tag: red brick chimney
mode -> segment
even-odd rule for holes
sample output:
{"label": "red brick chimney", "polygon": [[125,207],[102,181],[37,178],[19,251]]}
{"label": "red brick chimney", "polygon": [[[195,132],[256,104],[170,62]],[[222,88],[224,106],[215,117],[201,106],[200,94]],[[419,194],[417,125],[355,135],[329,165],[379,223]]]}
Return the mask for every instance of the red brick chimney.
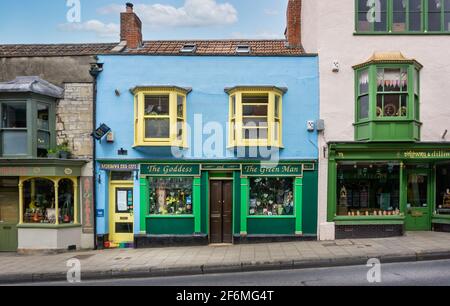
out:
{"label": "red brick chimney", "polygon": [[121,41],[127,41],[127,48],[136,49],[142,46],[142,23],[138,16],[134,12],[132,3],[126,3],[126,12],[121,13]]}
{"label": "red brick chimney", "polygon": [[302,0],[288,0],[287,15],[287,25],[285,35],[287,42],[287,46],[292,48],[296,48],[301,47],[301,14]]}

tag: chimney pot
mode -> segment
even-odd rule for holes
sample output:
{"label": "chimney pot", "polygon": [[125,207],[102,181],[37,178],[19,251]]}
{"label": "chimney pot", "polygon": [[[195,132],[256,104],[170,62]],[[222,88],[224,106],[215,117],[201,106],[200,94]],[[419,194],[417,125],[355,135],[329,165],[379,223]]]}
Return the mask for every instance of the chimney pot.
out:
{"label": "chimney pot", "polygon": [[126,12],[128,13],[132,13],[133,11],[133,7],[135,6],[131,3],[129,2],[127,3],[126,4]]}

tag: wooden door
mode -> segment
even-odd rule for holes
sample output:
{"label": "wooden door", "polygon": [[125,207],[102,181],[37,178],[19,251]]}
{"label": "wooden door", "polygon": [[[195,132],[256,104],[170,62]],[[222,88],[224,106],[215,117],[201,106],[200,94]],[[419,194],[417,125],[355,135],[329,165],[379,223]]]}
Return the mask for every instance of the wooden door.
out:
{"label": "wooden door", "polygon": [[232,187],[232,181],[224,181],[219,180],[215,181],[211,181],[210,186],[210,243],[232,243],[232,196],[233,192]]}
{"label": "wooden door", "polygon": [[110,184],[110,213],[109,219],[110,227],[109,239],[113,244],[130,243],[134,241],[133,225],[134,221],[133,208],[133,184]]}
{"label": "wooden door", "polygon": [[19,221],[19,200],[18,183],[14,181],[10,185],[4,186],[0,182],[0,252],[9,252],[16,251],[18,246],[18,240],[17,225]]}

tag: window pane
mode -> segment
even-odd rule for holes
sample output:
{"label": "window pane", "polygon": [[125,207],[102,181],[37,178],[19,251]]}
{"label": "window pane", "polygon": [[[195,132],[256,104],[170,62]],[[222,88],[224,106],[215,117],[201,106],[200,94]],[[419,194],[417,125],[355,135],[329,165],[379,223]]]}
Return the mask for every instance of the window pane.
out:
{"label": "window pane", "polygon": [[428,198],[427,200],[428,194],[427,190],[428,188],[428,176],[425,174],[409,174],[408,177],[407,208],[412,207],[428,207]]}
{"label": "window pane", "polygon": [[274,116],[277,118],[281,117],[280,116],[280,96],[276,95],[275,96],[275,111]]}
{"label": "window pane", "polygon": [[49,106],[45,104],[38,104],[37,107],[37,128],[43,130],[49,130]]}
{"label": "window pane", "polygon": [[428,0],[428,31],[440,31],[441,29],[441,12],[443,3],[442,0]]}
{"label": "window pane", "polygon": [[243,132],[244,139],[253,140],[264,140],[268,139],[268,128],[245,128],[244,127]]}
{"label": "window pane", "polygon": [[231,98],[231,116],[234,117],[235,117],[236,113],[236,97],[234,94]]}
{"label": "window pane", "polygon": [[360,95],[368,93],[369,87],[369,73],[368,69],[365,70],[360,72],[359,81],[359,93]]}
{"label": "window pane", "polygon": [[369,97],[370,96],[366,95],[359,98],[359,119],[367,119],[369,116]]}
{"label": "window pane", "polygon": [[415,118],[413,119],[419,120],[420,118],[420,107],[419,100],[418,96],[415,96]]}
{"label": "window pane", "polygon": [[58,199],[60,212],[59,219],[60,223],[74,223],[74,189],[72,180],[67,179],[63,179],[59,181],[58,195]]}
{"label": "window pane", "polygon": [[414,79],[415,77],[414,82],[415,87],[414,90],[415,94],[418,94],[419,92],[419,84],[420,86],[419,80],[420,82],[419,78],[419,74],[417,70],[418,69],[414,69]]}
{"label": "window pane", "polygon": [[293,215],[294,213],[293,178],[250,178],[250,192],[249,215],[264,215],[268,216],[287,215]]}
{"label": "window pane", "polygon": [[2,106],[2,128],[25,128],[27,127],[26,104],[24,103],[4,103]]}
{"label": "window pane", "polygon": [[422,12],[422,8],[421,1],[423,0],[409,0],[409,31],[421,31],[422,29],[422,15],[421,17]]}
{"label": "window pane", "polygon": [[243,116],[267,116],[268,114],[268,110],[267,105],[244,105],[243,108]]}
{"label": "window pane", "polygon": [[184,116],[184,97],[179,95],[177,97],[177,116],[183,118]]}
{"label": "window pane", "polygon": [[242,103],[253,103],[264,104],[268,104],[268,96],[267,94],[261,95],[255,95],[243,94],[242,97]]}
{"label": "window pane", "polygon": [[405,116],[406,116],[407,112],[407,107],[406,103],[407,99],[407,95],[387,94],[385,96],[384,94],[383,115],[384,117]]}
{"label": "window pane", "polygon": [[132,171],[115,171],[111,172],[111,180],[114,181],[132,181],[134,180],[134,176]]}
{"label": "window pane", "polygon": [[390,92],[394,91],[407,90],[407,75],[406,70],[402,69],[389,69],[378,69],[377,76],[378,87],[378,91]]}
{"label": "window pane", "polygon": [[231,120],[231,126],[230,124],[231,134],[231,139],[233,142],[236,138],[236,127],[235,120]]}
{"label": "window pane", "polygon": [[268,127],[267,118],[245,118],[244,117],[243,122],[244,127]]}
{"label": "window pane", "polygon": [[377,117],[383,117],[383,107],[384,109],[383,103],[384,99],[384,95],[380,94],[378,94],[377,97],[377,106],[376,113]]}
{"label": "window pane", "polygon": [[115,199],[115,212],[118,213],[132,213],[134,208],[133,205],[133,188],[118,188],[114,191],[116,192]]}
{"label": "window pane", "polygon": [[179,119],[177,121],[177,140],[183,140],[183,135],[184,121]]}
{"label": "window pane", "polygon": [[338,164],[337,175],[337,207],[336,212],[338,216],[377,215],[397,215],[400,213],[399,208],[400,180],[400,166],[392,163],[382,163],[362,164]]}
{"label": "window pane", "polygon": [[57,216],[55,206],[55,201],[54,184],[52,181],[44,179],[30,179],[32,180],[25,181],[23,185],[23,192],[24,214],[23,218],[25,223],[46,223],[55,224]]}
{"label": "window pane", "polygon": [[359,6],[358,19],[357,30],[361,32],[373,31],[387,31],[387,0],[375,1],[371,4],[366,0],[358,0],[358,8]]}
{"label": "window pane", "polygon": [[145,115],[169,115],[169,95],[162,95],[160,96],[145,96]]}
{"label": "window pane", "polygon": [[174,215],[193,214],[193,203],[192,192],[193,178],[149,178],[150,192],[150,214],[167,215]]}
{"label": "window pane", "polygon": [[145,138],[169,138],[170,136],[170,119],[146,119],[145,122]]}
{"label": "window pane", "polygon": [[38,131],[37,136],[37,148],[40,149],[44,149],[46,150],[50,148],[50,134],[47,132],[42,131]]}
{"label": "window pane", "polygon": [[436,169],[436,208],[438,214],[450,214],[450,163],[445,165],[438,165]]}
{"label": "window pane", "polygon": [[407,30],[406,27],[406,8],[407,1],[405,0],[393,0],[393,23],[392,28],[393,32],[403,32]]}
{"label": "window pane", "polygon": [[274,127],[274,140],[276,143],[279,139],[280,127],[280,122],[279,120],[275,120]]}
{"label": "window pane", "polygon": [[444,21],[444,31],[449,32],[450,30],[450,0],[445,0],[445,4]]}
{"label": "window pane", "polygon": [[2,141],[3,155],[14,155],[27,154],[28,150],[28,136],[26,131],[6,131],[6,130],[2,132]]}

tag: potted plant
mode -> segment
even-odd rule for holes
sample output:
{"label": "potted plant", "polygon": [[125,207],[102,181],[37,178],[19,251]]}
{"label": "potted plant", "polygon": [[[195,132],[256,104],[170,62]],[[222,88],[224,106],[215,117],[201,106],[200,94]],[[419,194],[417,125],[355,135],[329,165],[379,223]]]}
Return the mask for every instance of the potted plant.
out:
{"label": "potted plant", "polygon": [[50,158],[54,158],[52,159],[58,158],[58,151],[54,149],[48,149],[47,152],[47,157]]}
{"label": "potted plant", "polygon": [[57,147],[57,150],[61,159],[69,159],[71,154],[68,142],[66,141]]}

